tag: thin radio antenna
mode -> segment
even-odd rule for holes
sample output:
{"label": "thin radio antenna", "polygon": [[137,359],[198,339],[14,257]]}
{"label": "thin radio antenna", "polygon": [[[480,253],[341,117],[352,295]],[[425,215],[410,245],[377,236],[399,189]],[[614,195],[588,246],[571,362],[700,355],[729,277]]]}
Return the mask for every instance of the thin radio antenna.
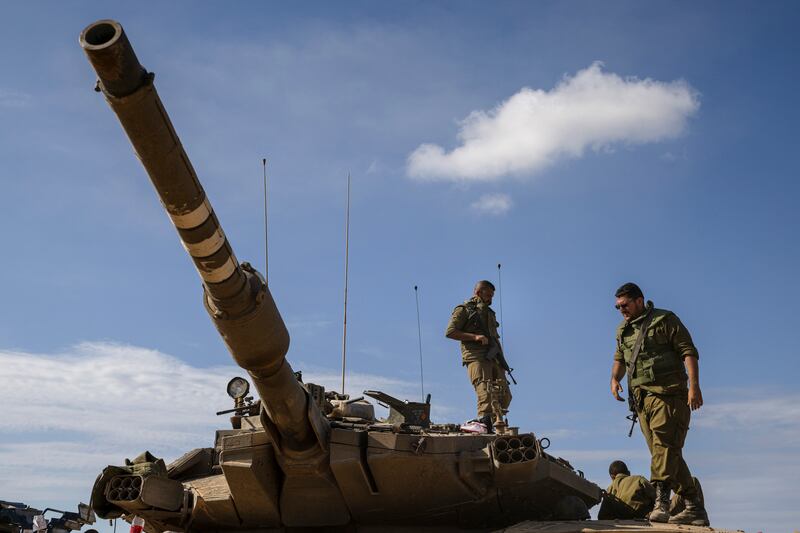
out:
{"label": "thin radio antenna", "polygon": [[264,227],[265,249],[265,269],[264,274],[265,280],[269,281],[268,268],[268,219],[267,186],[267,175],[266,171],[267,159],[263,157],[262,161],[263,169],[264,214]]}
{"label": "thin radio antenna", "polygon": [[497,266],[498,272],[498,295],[500,315],[500,325],[502,342],[506,345],[506,340],[504,334],[503,304],[502,293],[501,267],[501,265],[499,262]]}
{"label": "thin radio antenna", "polygon": [[349,229],[350,207],[350,199],[351,177],[348,171],[347,188],[346,215],[345,236],[345,270],[344,293],[343,333],[342,342],[342,394],[345,394],[346,353],[347,317],[348,283],[349,261]]}
{"label": "thin radio antenna", "polygon": [[422,401],[425,402],[424,384],[423,365],[423,357],[422,346],[421,333],[420,318],[419,303],[418,286],[414,286],[416,305],[417,320],[418,330],[419,354],[420,360],[420,378]]}

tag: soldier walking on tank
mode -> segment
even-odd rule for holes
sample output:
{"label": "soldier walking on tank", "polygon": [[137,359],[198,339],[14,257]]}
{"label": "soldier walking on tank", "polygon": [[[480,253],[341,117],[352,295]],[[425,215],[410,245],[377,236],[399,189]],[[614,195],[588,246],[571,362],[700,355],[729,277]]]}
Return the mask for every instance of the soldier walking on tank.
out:
{"label": "soldier walking on tank", "polygon": [[467,373],[477,395],[477,418],[486,425],[488,431],[492,432],[492,408],[488,380],[500,384],[501,394],[499,402],[502,409],[507,409],[511,400],[511,394],[505,374],[505,370],[498,359],[502,356],[497,328],[499,324],[496,319],[495,313],[490,307],[495,290],[494,284],[483,279],[475,285],[472,298],[455,307],[446,331],[446,337],[461,342],[462,365],[467,367]]}
{"label": "soldier walking on tank", "polygon": [[[707,513],[682,455],[682,449],[689,426],[691,411],[704,405],[699,383],[698,352],[687,329],[675,314],[670,311],[654,308],[652,301],[645,302],[641,289],[635,283],[625,283],[616,292],[616,307],[624,317],[616,332],[617,347],[614,357],[610,386],[612,395],[619,401],[625,401],[618,394],[623,391],[620,381],[628,371],[629,394],[633,396],[636,413],[651,455],[651,481],[656,489],[655,505],[649,516],[650,521],[697,525],[708,525]],[[671,518],[669,513],[671,489],[685,500],[685,509]]]}

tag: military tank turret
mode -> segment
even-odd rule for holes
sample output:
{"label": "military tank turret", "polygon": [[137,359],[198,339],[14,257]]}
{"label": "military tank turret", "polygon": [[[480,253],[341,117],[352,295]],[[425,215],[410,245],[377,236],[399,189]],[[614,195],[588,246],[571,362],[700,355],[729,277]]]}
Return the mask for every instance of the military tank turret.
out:
{"label": "military tank turret", "polygon": [[141,516],[149,533],[165,531],[277,531],[306,528],[378,531],[428,527],[439,530],[494,529],[525,520],[589,518],[587,509],[600,501],[601,490],[563,460],[549,455],[533,433],[464,434],[454,425],[431,424],[429,403],[404,402],[376,390],[364,393],[391,407],[387,421],[376,421],[372,404],[360,397],[354,399],[303,381],[286,360],[290,337],[264,278],[247,263],[238,262],[162,104],[149,73],[140,64],[119,22],[103,19],[88,26],[80,35],[80,43],[98,76],[98,85],[131,141],[203,282],[205,307],[236,363],[248,373],[259,399],[248,398],[247,380],[233,379],[228,390],[235,399],[231,428],[217,431],[213,446],[193,450],[168,466],[146,453],[125,465],[107,468],[95,482],[91,506],[101,518]]}

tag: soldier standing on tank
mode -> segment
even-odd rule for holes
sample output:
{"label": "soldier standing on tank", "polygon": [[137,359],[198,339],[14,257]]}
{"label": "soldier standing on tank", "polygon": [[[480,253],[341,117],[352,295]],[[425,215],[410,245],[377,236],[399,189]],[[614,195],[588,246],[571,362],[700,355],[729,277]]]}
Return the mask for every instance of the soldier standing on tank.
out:
{"label": "soldier standing on tank", "polygon": [[[631,363],[638,334],[644,329],[640,348],[633,367],[628,369],[629,382],[641,428],[651,455],[651,481],[656,489],[655,505],[649,516],[650,521],[698,525],[708,525],[707,514],[682,455],[682,450],[689,425],[691,411],[704,405],[699,383],[698,353],[686,328],[675,314],[670,311],[654,308],[652,301],[645,302],[641,289],[635,283],[625,283],[616,292],[616,307],[624,317],[616,332],[617,347],[614,357],[610,386],[612,395],[619,401],[624,401],[619,394],[623,389],[620,383]],[[669,516],[670,490],[674,490],[686,503],[685,509],[673,517]]]}
{"label": "soldier standing on tank", "polygon": [[472,298],[455,307],[446,331],[446,337],[461,342],[462,365],[467,367],[467,373],[477,395],[477,418],[486,425],[488,431],[492,432],[492,409],[488,381],[492,380],[501,385],[501,397],[499,401],[501,408],[507,409],[511,400],[511,393],[505,375],[505,371],[496,358],[490,357],[491,349],[494,342],[499,346],[498,323],[494,312],[490,307],[495,290],[494,284],[483,279],[475,285]]}

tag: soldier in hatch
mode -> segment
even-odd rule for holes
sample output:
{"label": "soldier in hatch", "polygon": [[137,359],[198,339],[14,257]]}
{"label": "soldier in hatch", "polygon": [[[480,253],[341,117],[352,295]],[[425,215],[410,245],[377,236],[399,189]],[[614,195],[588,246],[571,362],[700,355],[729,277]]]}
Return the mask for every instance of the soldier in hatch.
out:
{"label": "soldier in hatch", "polygon": [[[626,283],[616,291],[616,307],[624,317],[616,332],[617,347],[614,357],[610,386],[612,395],[619,401],[624,401],[619,394],[623,390],[620,381],[628,371],[629,377],[629,395],[633,395],[641,429],[651,454],[651,481],[656,488],[655,504],[649,516],[650,521],[698,525],[708,525],[708,517],[687,465],[682,456],[682,450],[689,425],[691,410],[699,409],[704,403],[699,385],[698,353],[688,331],[675,314],[670,311],[654,308],[651,300],[646,303],[641,289],[635,283]],[[671,518],[669,511],[671,489],[685,501],[685,509]]]}
{"label": "soldier in hatch", "polygon": [[500,382],[502,391],[499,401],[501,408],[507,409],[511,400],[511,395],[505,375],[505,370],[501,365],[496,354],[500,348],[499,337],[497,331],[498,323],[494,312],[490,307],[495,290],[494,284],[483,279],[475,285],[472,298],[455,307],[446,331],[446,337],[461,342],[462,365],[467,367],[467,373],[477,395],[477,418],[486,425],[488,430],[492,432],[492,410],[487,381],[492,380]]}
{"label": "soldier in hatch", "polygon": [[609,472],[612,482],[606,490],[597,518],[601,520],[612,519],[640,519],[645,518],[653,508],[655,497],[655,488],[647,479],[641,476],[632,476],[627,466],[623,461],[618,460],[611,463],[609,467]]}

